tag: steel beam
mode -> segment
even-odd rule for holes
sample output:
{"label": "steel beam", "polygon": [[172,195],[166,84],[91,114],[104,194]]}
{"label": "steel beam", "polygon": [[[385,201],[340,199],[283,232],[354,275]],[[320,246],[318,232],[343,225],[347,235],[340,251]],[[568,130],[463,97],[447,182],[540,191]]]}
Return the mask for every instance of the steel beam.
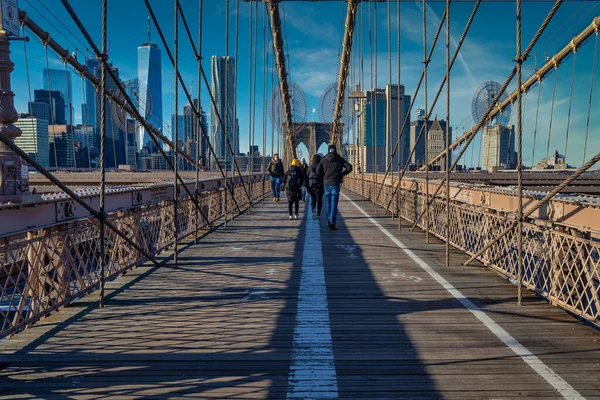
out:
{"label": "steel beam", "polygon": [[[64,192],[44,195],[41,202],[26,204],[10,204],[0,205],[0,213],[2,222],[0,226],[0,238],[30,231],[37,230],[63,223],[74,222],[78,220],[95,217],[95,215]],[[106,201],[105,210],[106,214],[133,208],[146,206],[173,199],[174,193],[173,183],[163,183],[161,184],[111,188],[106,190]],[[88,205],[95,209],[99,209],[99,196],[98,187],[76,190],[77,195]],[[199,184],[201,192],[208,192],[224,188],[224,182],[222,178],[200,180]],[[184,183],[190,191],[195,192],[196,180],[189,180]],[[237,176],[234,180],[230,181],[230,185],[241,184],[241,178]],[[177,196],[181,199],[186,199],[181,195]]]}
{"label": "steel beam", "polygon": [[348,6],[345,27],[345,32],[343,42],[343,48],[340,63],[340,68],[339,77],[333,122],[333,130],[331,139],[331,143],[333,144],[337,143],[337,137],[340,133],[340,121],[345,99],[345,93],[349,66],[351,55],[356,17],[356,13],[358,6],[358,0],[348,0]]}
{"label": "steel beam", "polygon": [[[273,44],[279,80],[279,86],[281,94],[288,136],[289,143],[293,158],[297,157],[294,140],[292,110],[291,99],[289,91],[289,85],[287,79],[287,74],[283,38],[281,28],[281,21],[279,9],[279,0],[265,0],[269,12],[270,22],[272,30]],[[286,160],[288,163],[290,160]]]}

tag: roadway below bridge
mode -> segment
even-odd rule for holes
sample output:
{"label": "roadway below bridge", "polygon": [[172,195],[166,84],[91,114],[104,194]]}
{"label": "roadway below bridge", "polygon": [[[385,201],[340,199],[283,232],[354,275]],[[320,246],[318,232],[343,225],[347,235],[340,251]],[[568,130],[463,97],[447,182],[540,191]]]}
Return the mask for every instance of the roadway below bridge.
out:
{"label": "roadway below bridge", "polygon": [[397,230],[397,223],[374,206],[345,191],[340,201],[339,232],[326,229],[325,219],[314,221],[304,212],[302,220],[287,220],[287,204],[267,202],[229,223],[227,231],[218,230],[203,237],[198,244],[183,244],[176,269],[165,255],[163,268],[142,266],[109,283],[105,309],[97,308],[97,298],[92,294],[0,344],[0,399],[53,398],[344,398],[357,399],[440,398],[469,399],[527,397],[540,398],[600,398],[600,332],[528,292],[524,306],[516,306],[516,287],[483,266],[464,267],[465,255],[453,250],[449,269],[444,267],[444,244],[434,239],[426,246],[422,231]]}

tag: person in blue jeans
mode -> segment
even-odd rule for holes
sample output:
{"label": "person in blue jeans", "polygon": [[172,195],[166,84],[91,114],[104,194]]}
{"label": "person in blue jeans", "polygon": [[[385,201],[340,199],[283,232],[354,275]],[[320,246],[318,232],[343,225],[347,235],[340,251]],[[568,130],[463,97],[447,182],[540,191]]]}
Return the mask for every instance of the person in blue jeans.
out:
{"label": "person in blue jeans", "polygon": [[332,230],[338,230],[336,223],[340,190],[343,177],[352,171],[352,165],[337,153],[337,149],[335,145],[329,145],[328,150],[328,154],[322,159],[317,168],[317,174],[323,179],[326,205],[326,214],[328,221],[327,226]]}
{"label": "person in blue jeans", "polygon": [[274,154],[272,159],[268,166],[267,171],[269,173],[270,177],[273,199],[274,202],[279,202],[280,196],[280,189],[282,180],[284,176],[284,171],[283,164],[279,158],[278,153]]}

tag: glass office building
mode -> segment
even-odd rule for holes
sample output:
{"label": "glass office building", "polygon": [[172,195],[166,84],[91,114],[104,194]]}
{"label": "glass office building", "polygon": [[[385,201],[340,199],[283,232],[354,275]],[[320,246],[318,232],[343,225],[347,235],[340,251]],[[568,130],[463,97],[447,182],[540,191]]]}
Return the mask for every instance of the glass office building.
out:
{"label": "glass office building", "polygon": [[[162,131],[163,126],[162,115],[162,84],[161,61],[161,54],[160,50],[156,44],[149,41],[138,47],[138,80],[140,89],[139,98],[139,110],[142,116],[151,124]],[[149,133],[142,127],[138,127],[137,138],[138,151],[147,146],[153,152],[155,147],[150,138]]]}

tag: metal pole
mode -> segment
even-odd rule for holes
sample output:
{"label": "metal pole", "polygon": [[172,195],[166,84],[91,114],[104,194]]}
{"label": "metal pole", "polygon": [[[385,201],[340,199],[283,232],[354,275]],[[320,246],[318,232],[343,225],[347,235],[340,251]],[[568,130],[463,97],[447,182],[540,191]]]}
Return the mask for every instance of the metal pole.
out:
{"label": "metal pole", "polygon": [[523,268],[523,196],[522,173],[523,166],[522,163],[522,65],[523,61],[521,51],[521,33],[522,27],[521,0],[516,0],[516,46],[517,54],[516,58],[517,70],[517,128],[518,150],[517,170],[518,184],[518,208],[517,212],[518,228],[518,259],[517,282],[517,289],[518,305],[522,305]]}
{"label": "metal pole", "polygon": [[99,304],[102,309],[104,306],[105,284],[105,221],[106,217],[105,210],[105,188],[106,166],[105,158],[106,154],[106,97],[104,93],[106,89],[106,73],[107,66],[104,60],[107,56],[107,0],[102,0],[102,8],[101,23],[102,35],[101,40],[102,52],[101,56],[103,59],[101,63],[101,90],[100,107],[101,115],[100,128],[101,132],[100,155],[100,167],[101,171],[100,192],[100,300]]}

